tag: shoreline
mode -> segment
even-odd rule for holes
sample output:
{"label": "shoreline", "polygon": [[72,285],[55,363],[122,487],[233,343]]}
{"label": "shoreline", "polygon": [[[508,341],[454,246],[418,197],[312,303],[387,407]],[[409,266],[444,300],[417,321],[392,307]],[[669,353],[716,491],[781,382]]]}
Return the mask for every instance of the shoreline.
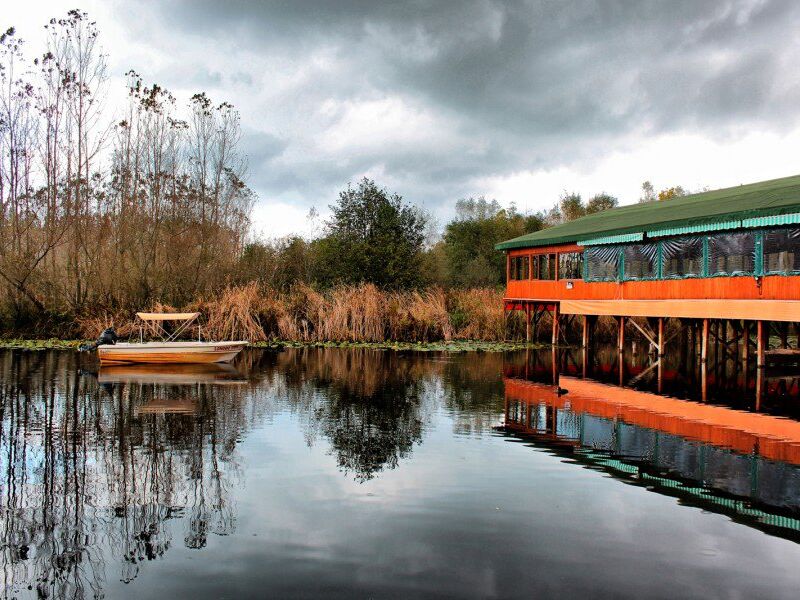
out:
{"label": "shoreline", "polygon": [[[382,350],[429,352],[441,351],[452,352],[501,352],[549,347],[549,344],[537,343],[529,343],[522,341],[501,341],[495,342],[476,340],[457,340],[429,342],[351,342],[343,341],[305,342],[286,340],[274,340],[276,341],[254,342],[249,344],[249,348],[273,349],[278,350],[286,348],[351,348]],[[54,350],[77,350],[79,346],[91,340],[62,340],[57,338],[43,339],[0,338],[0,350],[22,350],[31,351]]]}

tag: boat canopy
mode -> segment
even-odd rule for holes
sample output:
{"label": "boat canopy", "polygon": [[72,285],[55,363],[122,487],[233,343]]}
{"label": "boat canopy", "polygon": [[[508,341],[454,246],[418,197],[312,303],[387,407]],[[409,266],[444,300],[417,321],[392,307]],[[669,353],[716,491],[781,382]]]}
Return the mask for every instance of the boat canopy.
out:
{"label": "boat canopy", "polygon": [[190,321],[195,319],[200,316],[200,312],[177,313],[137,312],[137,317],[145,321]]}

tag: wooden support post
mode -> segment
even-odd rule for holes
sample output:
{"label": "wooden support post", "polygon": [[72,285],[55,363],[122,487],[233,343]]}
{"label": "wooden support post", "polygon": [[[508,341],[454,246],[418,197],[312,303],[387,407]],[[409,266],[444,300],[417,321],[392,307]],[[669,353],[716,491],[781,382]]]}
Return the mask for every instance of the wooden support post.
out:
{"label": "wooden support post", "polygon": [[750,329],[750,325],[748,321],[744,321],[742,325],[742,337],[743,341],[742,350],[742,361],[745,366],[747,365],[749,359]]}
{"label": "wooden support post", "polygon": [[782,322],[779,327],[780,331],[781,348],[786,349],[789,347],[788,342],[788,322]]}
{"label": "wooden support post", "polygon": [[703,324],[701,338],[701,361],[704,365],[707,363],[708,355],[709,325],[709,318],[703,319]]}
{"label": "wooden support post", "polygon": [[657,360],[657,391],[659,394],[663,393],[663,361],[661,356]]}
{"label": "wooden support post", "polygon": [[708,381],[707,372],[708,367],[706,362],[701,363],[701,397],[703,402],[707,402],[708,395],[707,394]]}
{"label": "wooden support post", "polygon": [[658,322],[658,354],[659,358],[664,356],[665,352],[664,347],[664,330],[665,330],[663,317],[659,317]]}
{"label": "wooden support post", "polygon": [[554,304],[553,312],[552,313],[553,317],[552,330],[552,344],[554,347],[558,345],[559,325],[559,304]]}
{"label": "wooden support post", "polygon": [[764,394],[764,380],[765,376],[764,369],[756,369],[755,399],[755,411],[760,411],[761,406],[761,402]]}
{"label": "wooden support post", "polygon": [[532,341],[531,316],[531,307],[530,303],[526,303],[525,306],[526,330],[526,342],[529,343]]}
{"label": "wooden support post", "polygon": [[757,339],[756,341],[757,367],[762,369],[765,365],[765,334],[768,329],[765,325],[765,321],[759,320],[757,323]]}
{"label": "wooden support post", "polygon": [[589,318],[587,315],[583,315],[582,320],[582,348],[585,349],[588,347],[589,339]]}

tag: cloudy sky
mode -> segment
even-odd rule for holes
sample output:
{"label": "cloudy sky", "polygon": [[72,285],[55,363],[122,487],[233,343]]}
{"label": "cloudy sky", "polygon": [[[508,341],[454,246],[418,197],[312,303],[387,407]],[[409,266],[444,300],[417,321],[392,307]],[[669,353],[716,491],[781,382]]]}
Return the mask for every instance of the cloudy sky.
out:
{"label": "cloudy sky", "polygon": [[275,2],[201,0],[46,2],[15,2],[0,15],[0,27],[13,26],[35,48],[46,20],[78,5],[97,21],[110,62],[111,89],[123,90],[123,73],[131,68],[184,99],[203,89],[214,99],[231,101],[241,111],[251,187],[259,194],[255,227],[270,237],[308,229],[306,214],[312,205],[323,213],[346,183],[367,176],[432,212],[440,223],[446,222],[458,197],[484,195],[532,211],[550,207],[563,189],[589,195],[605,190],[626,203],[638,200],[641,182],[649,178],[658,189],[678,184],[690,189],[713,188],[800,173],[800,2],[792,0],[728,1],[552,1],[504,2],[488,0],[388,1],[290,0]]}

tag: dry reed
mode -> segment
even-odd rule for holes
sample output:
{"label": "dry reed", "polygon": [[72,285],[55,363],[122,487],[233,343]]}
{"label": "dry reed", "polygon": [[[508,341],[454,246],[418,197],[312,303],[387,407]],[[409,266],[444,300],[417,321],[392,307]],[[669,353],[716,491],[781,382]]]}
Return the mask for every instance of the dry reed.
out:
{"label": "dry reed", "polygon": [[[281,340],[307,342],[426,342],[457,339],[474,339],[493,341],[520,337],[524,330],[517,315],[506,321],[503,312],[502,290],[488,288],[461,290],[447,290],[437,287],[421,290],[399,291],[384,291],[371,284],[337,287],[321,292],[305,284],[297,284],[287,292],[281,293],[253,282],[246,285],[228,287],[215,299],[198,301],[184,308],[203,312],[205,317],[204,331],[212,340],[245,339],[251,341]],[[121,314],[87,315],[78,320],[79,331],[86,337],[95,337],[103,328],[114,325],[123,338],[138,331],[131,318]],[[167,311],[174,308],[156,305],[152,309]]]}

